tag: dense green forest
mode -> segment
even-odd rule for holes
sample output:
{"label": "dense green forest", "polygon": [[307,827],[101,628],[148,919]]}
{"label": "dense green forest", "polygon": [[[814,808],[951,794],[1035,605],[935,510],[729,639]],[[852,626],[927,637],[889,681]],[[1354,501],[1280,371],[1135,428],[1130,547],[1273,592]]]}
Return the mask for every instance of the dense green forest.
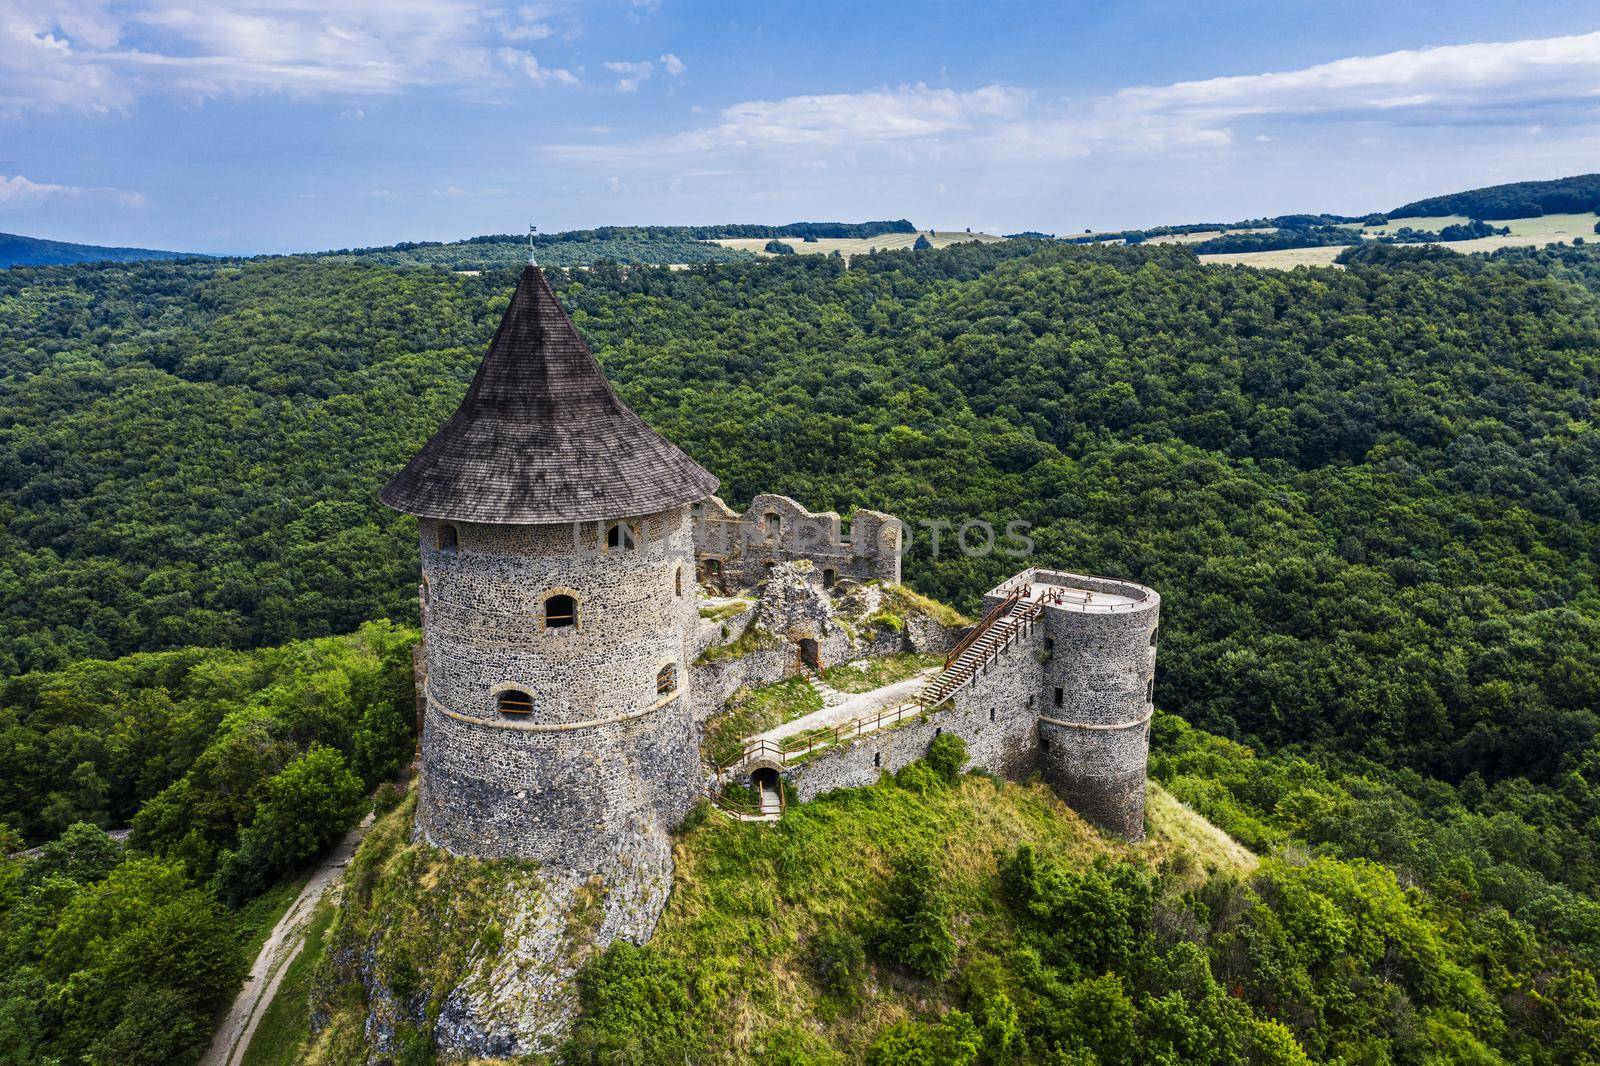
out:
{"label": "dense green forest", "polygon": [[1427,198],[1400,206],[1389,213],[1389,217],[1438,216],[1457,214],[1476,219],[1501,219],[1535,217],[1548,213],[1567,213],[1600,212],[1600,174],[1586,174],[1551,180],[1509,183]]}
{"label": "dense green forest", "polygon": [[63,242],[0,232],[0,267],[53,265],[103,262],[128,262],[148,260],[168,260],[197,257],[193,254],[128,247],[107,247]]}
{"label": "dense green forest", "polygon": [[[1585,248],[1444,263],[1406,253],[1337,271],[1261,272],[1203,267],[1183,248],[1088,249],[1013,242],[838,261],[818,257],[686,271],[596,269],[562,281],[563,295],[627,399],[721,477],[730,501],[779,490],[818,507],[874,506],[904,515],[916,536],[905,570],[917,588],[964,606],[1019,564],[1010,557],[931,556],[925,520],[1029,521],[1040,558],[1093,571],[1127,574],[1163,590],[1169,626],[1160,684],[1170,708],[1222,734],[1337,743],[1457,779],[1469,773],[1551,775],[1594,735],[1600,682],[1600,626],[1593,613],[1600,470],[1591,418],[1597,355],[1594,254]],[[0,475],[7,505],[2,648],[10,671],[187,643],[247,646],[351,630],[368,618],[413,616],[413,525],[376,505],[375,491],[456,403],[509,292],[510,275],[460,276],[298,260],[240,266],[172,265],[8,272],[0,282],[6,368]]]}
{"label": "dense green forest", "polygon": [[[1600,383],[1600,256],[1591,248],[1512,249],[1488,257],[1374,244],[1337,269],[1274,272],[1202,266],[1185,247],[1086,247],[1024,240],[838,259],[799,256],[673,271],[602,264],[553,281],[626,400],[720,477],[730,502],[777,490],[817,508],[886,508],[911,522],[910,583],[964,608],[1022,561],[934,548],[926,522],[1029,522],[1038,561],[1143,580],[1164,595],[1158,703],[1208,734],[1158,731],[1154,773],[1249,845],[1284,854],[1248,892],[1183,903],[1216,980],[1289,1029],[1312,1055],[1354,1062],[1591,1061],[1596,1051],[1596,788],[1600,697],[1600,450],[1592,410]],[[169,679],[148,753],[112,739],[141,696],[61,704],[59,731],[32,678],[73,676],[75,661],[200,644],[243,649],[354,631],[369,618],[415,618],[415,524],[376,505],[375,492],[457,403],[513,286],[510,270],[470,276],[352,261],[284,260],[7,270],[0,278],[0,672],[22,676],[5,687],[4,767],[26,767],[0,817],[34,843],[81,819],[135,826],[130,847],[177,867],[208,908],[246,899],[293,863],[259,805],[312,779],[338,816],[341,770],[374,779],[358,765],[356,704],[294,729],[291,746],[239,744],[205,761],[239,715]],[[98,961],[48,962],[40,933],[64,913],[7,903],[8,940],[37,983],[9,989],[10,1011]],[[1060,995],[1103,976],[1097,955],[1032,943]],[[1111,967],[1127,996],[1167,996],[1139,948]],[[1055,914],[1063,874],[1015,896],[1019,927],[1035,905]],[[1125,912],[1139,939],[1166,920],[1139,895]],[[237,759],[252,787],[215,799]],[[12,872],[6,900],[30,899],[29,875]],[[1403,1027],[1360,1043],[1379,1018]],[[263,783],[309,760],[275,792]],[[1070,993],[1114,1002],[1111,986]]]}
{"label": "dense green forest", "polygon": [[[21,835],[51,841],[30,858],[0,860],[0,1061],[17,1066],[66,1062],[160,1065],[192,1061],[209,1040],[213,1012],[231,998],[276,914],[264,892],[279,884],[292,896],[301,867],[344,833],[367,808],[367,791],[394,776],[412,754],[414,701],[409,660],[416,632],[373,622],[349,638],[330,638],[254,652],[198,649],[142,654],[115,661],[82,661],[62,670],[14,676],[0,686],[0,850],[11,853]],[[132,822],[125,846],[99,827]]]}

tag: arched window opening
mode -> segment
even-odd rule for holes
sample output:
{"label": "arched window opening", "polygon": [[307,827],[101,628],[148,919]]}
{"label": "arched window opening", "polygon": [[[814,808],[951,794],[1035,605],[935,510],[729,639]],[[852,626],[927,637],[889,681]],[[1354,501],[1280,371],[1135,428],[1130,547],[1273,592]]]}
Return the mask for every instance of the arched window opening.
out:
{"label": "arched window opening", "polygon": [[516,689],[505,689],[496,694],[496,710],[503,714],[520,715],[526,715],[531,713],[533,709],[533,702],[531,697],[527,692]]}
{"label": "arched window opening", "polygon": [[881,767],[881,752],[879,752],[874,754],[874,767]]}
{"label": "arched window opening", "polygon": [[544,606],[546,628],[556,628],[571,627],[577,625],[577,612],[576,601],[571,595],[557,594],[545,599]]}
{"label": "arched window opening", "polygon": [[459,541],[457,529],[453,525],[443,524],[436,529],[436,548],[443,554],[453,556],[457,554]]}
{"label": "arched window opening", "polygon": [[831,588],[835,585],[837,578],[836,571],[831,568],[823,569],[822,576],[822,583],[825,588]]}
{"label": "arched window opening", "polygon": [[763,515],[763,532],[769,538],[776,538],[781,534],[782,516],[775,512],[768,512]]}
{"label": "arched window opening", "polygon": [[1157,636],[1159,631],[1159,627],[1152,629],[1149,643],[1152,648],[1156,647],[1157,643]]}
{"label": "arched window opening", "polygon": [[634,529],[629,523],[620,521],[609,524],[607,531],[607,549],[612,550],[619,550],[630,551],[636,549],[636,537]]}
{"label": "arched window opening", "polygon": [[678,688],[678,674],[676,664],[667,664],[658,671],[656,682],[657,696],[663,696],[673,692]]}

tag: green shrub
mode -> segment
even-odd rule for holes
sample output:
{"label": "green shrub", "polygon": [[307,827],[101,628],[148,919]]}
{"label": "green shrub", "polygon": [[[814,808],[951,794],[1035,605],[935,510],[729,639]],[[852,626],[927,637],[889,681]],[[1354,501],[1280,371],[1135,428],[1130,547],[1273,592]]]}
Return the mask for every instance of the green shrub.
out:
{"label": "green shrub", "polygon": [[239,848],[225,853],[216,876],[219,892],[235,904],[263,890],[276,878],[289,873],[330,846],[359,819],[365,805],[362,783],[336,749],[314,746],[266,783],[263,798],[257,804],[255,817],[241,835]]}
{"label": "green shrub", "polygon": [[940,733],[931,741],[926,758],[927,764],[947,782],[954,783],[968,759],[968,753],[965,741],[955,733]]}
{"label": "green shrub", "polygon": [[586,963],[577,977],[582,1012],[562,1053],[565,1062],[669,1063],[698,1061],[706,1049],[701,1038],[701,1026],[683,967],[649,948],[618,941]]}
{"label": "green shrub", "polygon": [[914,1019],[902,1019],[889,1027],[873,1042],[866,1055],[867,1066],[969,1066],[977,1061],[983,1046],[982,1038],[970,1017],[959,1011],[952,1011],[937,1023],[932,1024]]}
{"label": "green shrub", "polygon": [[940,881],[931,857],[921,852],[912,852],[900,858],[886,887],[883,900],[883,915],[873,935],[874,949],[883,959],[919,976],[941,979],[948,974],[955,958],[956,944],[950,928],[948,903],[939,888]]}
{"label": "green shrub", "polygon": [[813,935],[808,945],[807,960],[809,972],[820,991],[844,1001],[854,1001],[866,968],[866,951],[861,939],[849,930],[836,927],[826,927]]}

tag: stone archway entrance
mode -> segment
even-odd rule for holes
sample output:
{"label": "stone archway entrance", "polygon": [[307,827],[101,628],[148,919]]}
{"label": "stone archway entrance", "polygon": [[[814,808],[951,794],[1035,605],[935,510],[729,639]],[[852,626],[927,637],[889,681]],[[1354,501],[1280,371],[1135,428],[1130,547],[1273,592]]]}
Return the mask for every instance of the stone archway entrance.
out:
{"label": "stone archway entrance", "polygon": [[775,816],[780,814],[783,806],[780,773],[770,766],[761,766],[751,771],[751,782],[759,798],[760,814]]}
{"label": "stone archway entrance", "polygon": [[816,670],[821,670],[819,646],[817,640],[810,638],[802,638],[798,643],[798,656],[801,667]]}

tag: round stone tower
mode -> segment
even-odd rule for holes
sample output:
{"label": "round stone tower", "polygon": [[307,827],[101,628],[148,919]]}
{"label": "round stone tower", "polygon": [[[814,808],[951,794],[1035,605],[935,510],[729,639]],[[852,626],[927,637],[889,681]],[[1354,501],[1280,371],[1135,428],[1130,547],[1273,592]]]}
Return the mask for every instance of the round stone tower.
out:
{"label": "round stone tower", "polygon": [[1152,719],[1159,597],[1153,590],[1136,583],[1042,570],[1031,571],[1030,580],[1039,587],[1060,591],[1042,614],[1043,690],[1038,721],[1040,772],[1060,797],[1090,821],[1129,840],[1144,837],[1145,788],[1150,725]]}
{"label": "round stone tower", "polygon": [[663,898],[671,875],[670,828],[690,809],[701,791],[701,774],[689,692],[689,660],[697,613],[690,506],[715,492],[717,480],[649,427],[617,397],[536,266],[525,270],[487,354],[461,406],[380,496],[387,505],[419,517],[426,671],[417,830],[427,841],[461,855],[531,858],[552,869],[573,872],[626,872],[628,880],[653,882],[646,895]]}

